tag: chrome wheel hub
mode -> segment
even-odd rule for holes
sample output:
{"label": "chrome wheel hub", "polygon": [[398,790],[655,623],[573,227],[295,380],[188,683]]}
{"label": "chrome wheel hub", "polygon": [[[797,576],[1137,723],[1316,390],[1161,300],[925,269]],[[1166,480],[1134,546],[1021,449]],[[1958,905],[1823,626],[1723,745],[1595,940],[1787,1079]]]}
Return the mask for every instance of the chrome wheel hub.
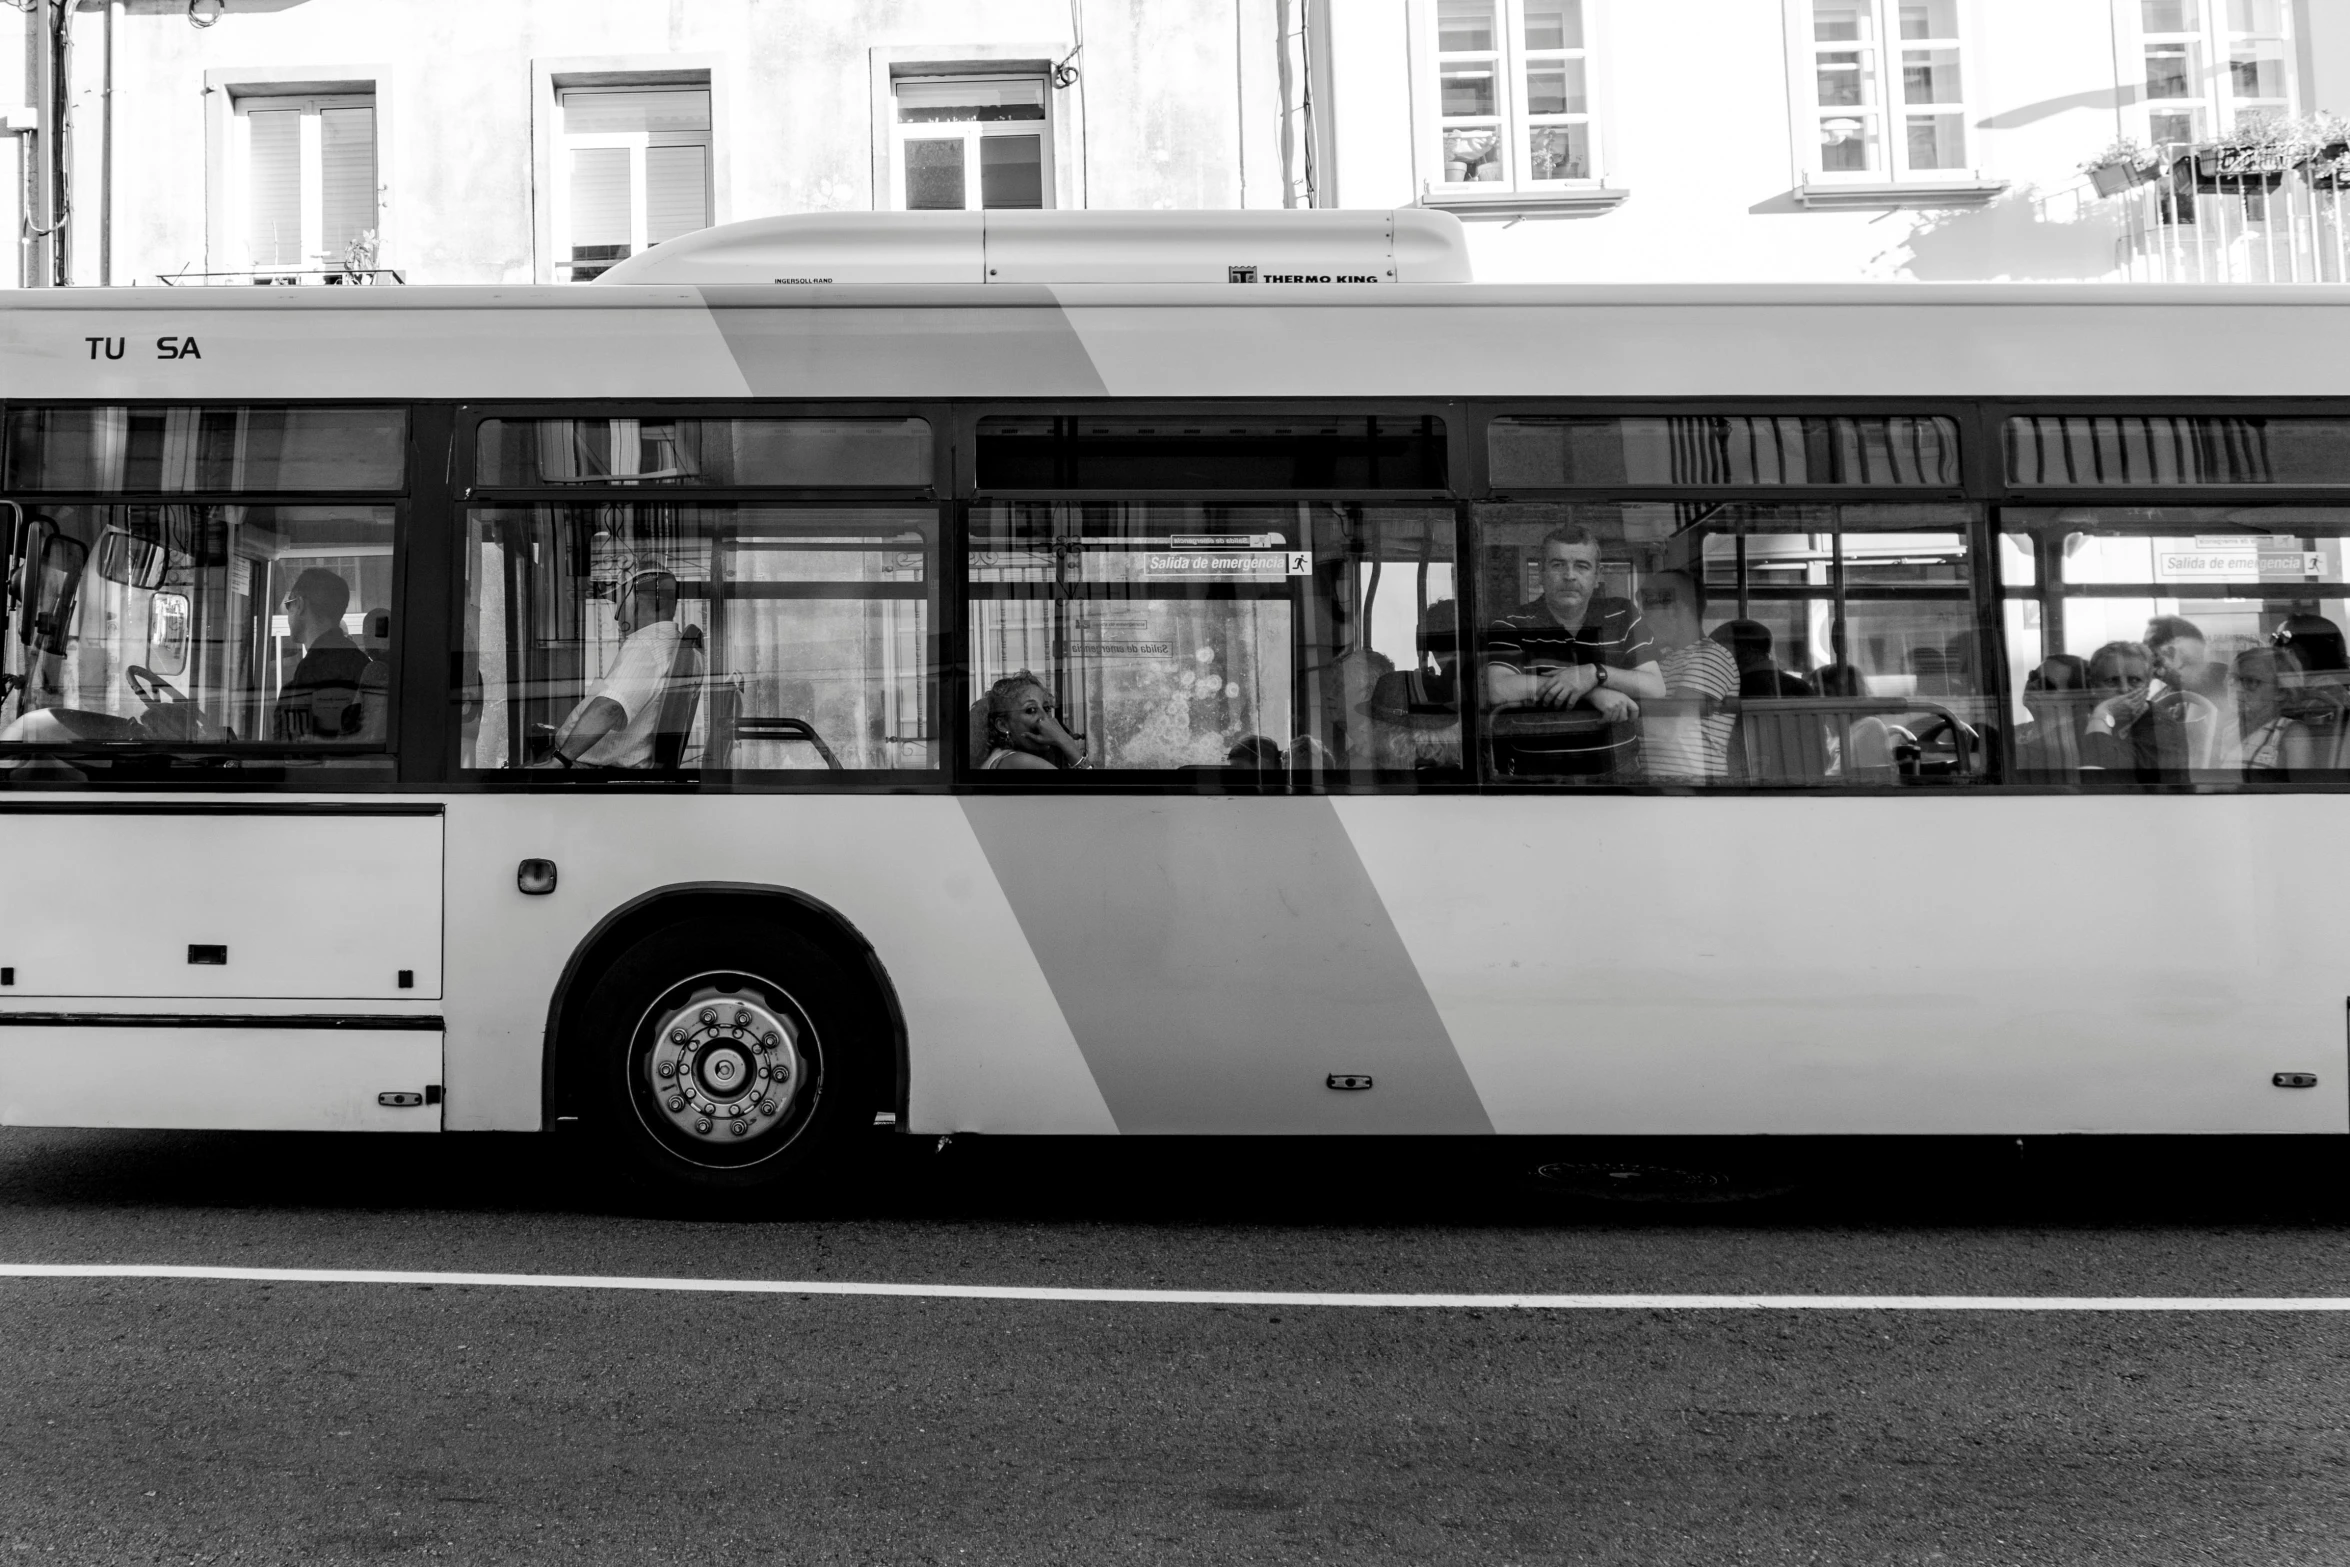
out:
{"label": "chrome wheel hub", "polygon": [[653,1102],[675,1127],[695,1139],[723,1143],[749,1142],[781,1126],[807,1075],[796,1022],[749,993],[729,993],[712,986],[697,991],[651,1020],[655,1039],[645,1061]]}

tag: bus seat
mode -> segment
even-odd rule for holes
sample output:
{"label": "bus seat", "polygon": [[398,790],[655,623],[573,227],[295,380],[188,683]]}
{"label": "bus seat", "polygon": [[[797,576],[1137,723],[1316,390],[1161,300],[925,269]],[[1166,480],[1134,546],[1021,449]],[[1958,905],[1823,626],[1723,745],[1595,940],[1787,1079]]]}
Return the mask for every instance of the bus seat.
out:
{"label": "bus seat", "polygon": [[724,769],[732,766],[738,722],[741,712],[744,692],[740,681],[716,683],[709,692],[705,732],[703,766],[707,769]]}
{"label": "bus seat", "polygon": [[678,647],[669,673],[652,742],[652,765],[661,771],[681,768],[688,739],[699,707],[704,670],[703,633],[700,627],[680,626]]}
{"label": "bus seat", "polygon": [[1826,780],[1828,773],[1826,731],[1818,700],[1796,699],[1742,700],[1733,739],[1743,778],[1758,782],[1805,782]]}

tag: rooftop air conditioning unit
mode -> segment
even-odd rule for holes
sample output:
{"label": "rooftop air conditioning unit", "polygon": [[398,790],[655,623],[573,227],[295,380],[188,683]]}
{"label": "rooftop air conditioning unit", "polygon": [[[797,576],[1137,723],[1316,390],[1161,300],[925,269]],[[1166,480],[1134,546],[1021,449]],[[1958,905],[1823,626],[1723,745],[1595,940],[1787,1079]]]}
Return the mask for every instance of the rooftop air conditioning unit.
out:
{"label": "rooftop air conditioning unit", "polygon": [[808,214],[748,220],[684,234],[616,264],[594,280],[600,283],[717,286],[932,284],[1214,284],[1375,286],[1409,282],[1467,282],[1472,275],[1460,221],[1452,215],[1416,207],[1390,210],[1172,211],[1010,211]]}

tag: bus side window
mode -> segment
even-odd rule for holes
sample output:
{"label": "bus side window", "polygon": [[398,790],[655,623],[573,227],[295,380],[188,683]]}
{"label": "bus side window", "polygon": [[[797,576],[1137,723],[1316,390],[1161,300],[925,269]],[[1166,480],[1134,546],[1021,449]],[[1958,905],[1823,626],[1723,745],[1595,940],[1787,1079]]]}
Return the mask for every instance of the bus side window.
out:
{"label": "bus side window", "polygon": [[467,598],[455,702],[465,765],[478,770],[536,769],[584,778],[638,773],[761,774],[916,771],[940,766],[932,638],[936,509],[900,507],[615,503],[491,506],[472,511],[466,552]]}

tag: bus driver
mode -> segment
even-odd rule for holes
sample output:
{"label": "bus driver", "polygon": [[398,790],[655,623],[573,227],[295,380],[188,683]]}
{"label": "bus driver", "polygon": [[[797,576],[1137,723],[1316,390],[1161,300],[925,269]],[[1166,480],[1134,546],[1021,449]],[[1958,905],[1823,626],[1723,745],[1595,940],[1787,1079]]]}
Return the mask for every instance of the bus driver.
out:
{"label": "bus driver", "polygon": [[679,594],[676,577],[657,561],[642,561],[618,587],[614,620],[624,640],[608,673],[555,731],[551,760],[557,764],[632,769],[651,767],[655,734],[679,649],[680,631],[675,619]]}

